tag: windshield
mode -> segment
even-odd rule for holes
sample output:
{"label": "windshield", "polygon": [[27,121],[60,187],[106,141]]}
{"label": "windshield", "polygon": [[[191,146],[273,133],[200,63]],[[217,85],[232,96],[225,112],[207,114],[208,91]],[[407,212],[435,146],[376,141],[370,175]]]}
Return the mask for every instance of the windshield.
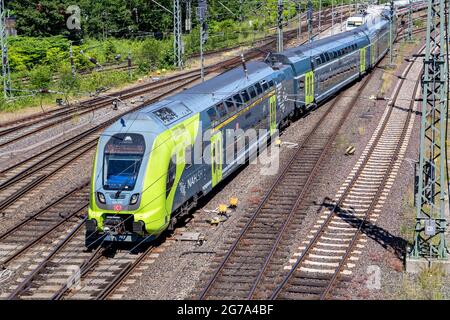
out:
{"label": "windshield", "polygon": [[105,190],[133,190],[137,180],[145,149],[145,143],[142,136],[134,134],[120,134],[112,137],[105,147],[103,183]]}

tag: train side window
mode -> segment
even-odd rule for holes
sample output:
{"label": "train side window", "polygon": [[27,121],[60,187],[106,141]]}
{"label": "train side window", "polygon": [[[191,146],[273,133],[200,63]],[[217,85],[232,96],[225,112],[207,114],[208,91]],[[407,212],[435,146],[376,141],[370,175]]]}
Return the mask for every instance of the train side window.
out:
{"label": "train side window", "polygon": [[224,104],[223,103],[219,103],[221,104],[216,105],[217,110],[219,114],[220,119],[221,118],[226,116],[227,112],[227,110]]}
{"label": "train side window", "polygon": [[166,190],[166,198],[167,198],[174,184],[176,176],[176,155],[173,155],[169,163],[168,172],[167,171]]}
{"label": "train side window", "polygon": [[254,87],[252,86],[251,85],[248,89],[248,91],[250,94],[250,96],[252,99],[256,97],[257,95]]}
{"label": "train side window", "polygon": [[275,81],[271,80],[269,82],[269,87],[273,87],[274,86],[274,82]]}
{"label": "train side window", "polygon": [[243,97],[243,102],[246,103],[250,100],[250,97],[247,91],[245,90],[244,89],[241,93],[242,99]]}
{"label": "train side window", "polygon": [[219,117],[218,116],[216,111],[214,107],[209,109],[208,109],[207,113],[210,119],[211,123],[213,123],[218,120]]}
{"label": "train side window", "polygon": [[242,107],[243,103],[241,96],[238,94],[237,94],[233,96],[233,100],[234,100],[237,107],[238,108]]}
{"label": "train side window", "polygon": [[263,90],[260,83],[256,83],[255,85],[257,92],[258,95],[261,95],[263,92]]}
{"label": "train side window", "polygon": [[229,113],[232,113],[236,111],[236,107],[234,103],[231,98],[229,100],[228,98],[225,102],[226,105]]}
{"label": "train side window", "polygon": [[269,88],[268,84],[266,80],[264,80],[260,83],[262,83],[262,88],[263,86],[264,91],[267,91]]}

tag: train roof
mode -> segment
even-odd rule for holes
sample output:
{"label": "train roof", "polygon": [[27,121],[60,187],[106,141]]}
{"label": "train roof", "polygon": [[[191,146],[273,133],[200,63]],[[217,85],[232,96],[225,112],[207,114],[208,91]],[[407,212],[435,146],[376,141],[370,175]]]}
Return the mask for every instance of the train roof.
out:
{"label": "train roof", "polygon": [[[150,105],[138,111],[128,114],[123,117],[126,126],[130,125],[132,131],[160,132],[182,121],[190,115],[203,111],[212,106],[255,83],[266,78],[274,76],[274,70],[265,63],[261,62],[249,62],[246,64],[248,77],[246,77],[242,67],[238,67],[226,72],[200,84],[196,85],[192,87],[158,102]],[[115,132],[123,130],[123,125],[120,121],[116,121],[107,131]]]}
{"label": "train roof", "polygon": [[201,111],[210,106],[215,104],[239,91],[244,89],[253,84],[263,79],[273,75],[274,70],[265,63],[263,62],[246,62],[248,78],[246,76],[243,67],[237,67],[220,75],[166,99],[172,101],[183,101],[187,106],[195,111]]}
{"label": "train roof", "polygon": [[[338,50],[347,46],[355,44],[360,48],[369,44],[368,39],[362,28],[356,28],[356,29],[345,32],[318,40],[316,41],[283,51],[283,52],[274,54],[269,57],[269,62],[278,62],[291,65],[294,69],[297,75],[302,74],[311,69],[311,59],[324,53]],[[336,44],[341,44],[340,46]]]}

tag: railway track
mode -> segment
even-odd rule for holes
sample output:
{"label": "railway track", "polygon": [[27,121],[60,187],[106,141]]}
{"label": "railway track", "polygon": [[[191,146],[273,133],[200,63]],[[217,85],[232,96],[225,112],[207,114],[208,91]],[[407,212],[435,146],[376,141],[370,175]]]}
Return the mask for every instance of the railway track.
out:
{"label": "railway track", "polygon": [[9,281],[7,290],[2,290],[1,298],[10,299],[63,299],[69,297],[76,299],[104,299],[112,294],[128,275],[138,267],[145,264],[144,259],[151,255],[156,246],[143,247],[141,251],[133,250],[118,250],[112,247],[98,247],[86,252],[84,243],[85,239],[84,226],[86,212],[88,203],[89,187],[87,182],[86,184],[71,191],[61,198],[35,213],[0,235],[0,264],[3,269],[8,269],[21,276],[15,281]]}
{"label": "railway track", "polygon": [[[323,204],[327,209],[321,215],[309,236],[310,240],[305,241],[297,250],[295,262],[278,286],[269,295],[269,299],[326,299],[332,297],[334,288],[339,284],[338,280],[351,274],[351,270],[358,258],[364,245],[371,233],[391,187],[404,156],[414,121],[413,116],[415,109],[415,98],[419,92],[420,78],[415,82],[413,90],[403,88],[409,74],[420,74],[421,68],[421,63],[414,60],[408,64],[396,87],[390,104],[386,110],[380,123],[366,148],[345,182],[336,195],[335,200]],[[400,99],[409,101],[406,111],[400,107]],[[402,89],[408,92],[402,94]]]}
{"label": "railway track", "polygon": [[112,295],[116,289],[120,286],[130,273],[136,270],[139,266],[141,270],[153,262],[152,260],[144,261],[154,253],[157,247],[155,243],[148,245],[141,244],[130,250],[116,247],[112,244],[105,246],[98,245],[90,251],[84,250],[84,219],[73,225],[68,235],[61,239],[55,247],[44,256],[33,264],[28,266],[25,277],[18,283],[11,286],[12,290],[2,296],[8,300],[23,299],[44,299],[49,300],[78,299],[94,299],[103,300]]}
{"label": "railway track", "polygon": [[62,197],[46,206],[37,212],[29,216],[16,225],[6,231],[0,235],[0,265],[5,268],[10,263],[22,255],[28,250],[32,249],[37,243],[46,242],[49,246],[54,239],[53,234],[63,231],[66,228],[78,221],[80,217],[84,214],[87,207],[86,199],[89,195],[88,182],[80,187],[73,190]]}
{"label": "railway track", "polygon": [[[359,161],[360,166],[330,213],[321,217],[322,226],[311,235],[312,241],[302,252],[295,252],[294,258],[299,256],[296,264],[284,279],[278,276],[282,274],[292,246],[295,235],[298,231],[309,205],[305,200],[311,189],[314,178],[324,157],[346,117],[345,113],[340,115],[340,125],[328,125],[325,114],[296,152],[271,187],[229,249],[219,263],[213,264],[214,271],[199,295],[199,299],[225,299],[324,298],[329,295],[331,288],[340,285],[335,281],[340,277],[345,277],[348,271],[342,272],[355,245],[362,228],[366,226],[368,217],[372,215],[381,196],[392,171],[398,159],[398,153],[405,149],[405,138],[411,127],[411,115],[414,104],[414,98],[410,104],[408,112],[402,112],[407,119],[396,120],[393,115],[401,112],[388,107],[382,127],[378,129],[376,138],[372,139],[371,149],[364,154],[365,159]],[[410,62],[392,100],[395,105],[401,88],[414,63]],[[356,190],[364,185],[372,187],[375,181],[380,184],[372,192],[367,192],[362,194]],[[356,95],[348,105],[354,105],[358,99]],[[382,176],[373,177],[373,171]],[[327,132],[321,127],[335,130]],[[378,163],[376,157],[380,158]]]}
{"label": "railway track", "polygon": [[321,165],[337,134],[373,76],[375,74],[370,72],[360,83],[356,94],[349,101],[342,93],[335,99],[290,159],[270,188],[240,233],[236,236],[236,240],[221,261],[200,294],[200,299],[249,299],[255,295],[264,274],[275,258],[282,258],[288,251],[279,250],[281,244],[289,244],[292,240],[286,236],[294,234],[301,225],[306,214],[305,210],[309,205],[303,201],[311,189]]}

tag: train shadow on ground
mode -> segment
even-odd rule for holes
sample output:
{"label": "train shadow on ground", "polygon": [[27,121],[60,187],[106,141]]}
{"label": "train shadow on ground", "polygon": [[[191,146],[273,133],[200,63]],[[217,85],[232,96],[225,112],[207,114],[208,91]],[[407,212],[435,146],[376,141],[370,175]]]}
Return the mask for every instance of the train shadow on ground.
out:
{"label": "train shadow on ground", "polygon": [[416,110],[412,110],[408,108],[398,107],[400,106],[394,105],[393,108],[409,113],[416,114],[414,115],[421,116],[422,114],[422,112]]}
{"label": "train shadow on ground", "polygon": [[354,207],[347,210],[335,205],[331,198],[326,197],[320,206],[334,211],[343,221],[348,223],[351,226],[355,228],[360,228],[361,232],[370,238],[375,241],[385,249],[394,253],[397,258],[403,261],[406,255],[408,246],[412,245],[410,242],[400,237],[394,235],[388,231],[368,221],[366,221],[358,217],[354,216]]}

